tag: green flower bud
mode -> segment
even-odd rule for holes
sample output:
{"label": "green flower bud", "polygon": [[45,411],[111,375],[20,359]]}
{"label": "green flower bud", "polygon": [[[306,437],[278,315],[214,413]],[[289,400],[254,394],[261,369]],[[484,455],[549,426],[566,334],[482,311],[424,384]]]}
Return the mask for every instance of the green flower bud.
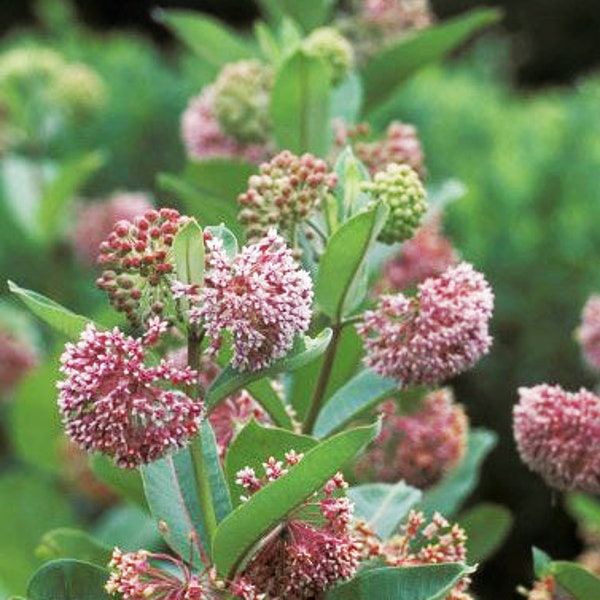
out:
{"label": "green flower bud", "polygon": [[273,80],[273,73],[271,69],[256,60],[248,60],[225,65],[214,84],[214,112],[221,127],[226,134],[243,143],[257,143],[264,142],[269,136],[271,125],[269,109],[270,101],[270,96]]}
{"label": "green flower bud", "polygon": [[328,64],[331,70],[331,81],[334,86],[342,82],[354,65],[354,56],[352,47],[349,41],[335,29],[330,27],[324,27],[314,30],[304,42],[304,49],[309,55],[321,58]]}
{"label": "green flower bud", "polygon": [[370,193],[373,199],[371,206],[380,202],[384,203],[391,209],[388,218],[378,238],[383,243],[390,244],[403,241],[412,237],[427,209],[426,191],[417,173],[410,166],[392,163],[388,165],[386,169],[375,174],[373,181],[363,182],[362,189]]}

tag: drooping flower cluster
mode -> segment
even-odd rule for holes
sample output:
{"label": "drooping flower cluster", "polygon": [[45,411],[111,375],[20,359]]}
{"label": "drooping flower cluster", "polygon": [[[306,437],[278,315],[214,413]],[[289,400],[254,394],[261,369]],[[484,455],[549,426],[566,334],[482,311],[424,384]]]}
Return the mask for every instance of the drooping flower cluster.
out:
{"label": "drooping flower cluster", "polygon": [[385,224],[377,239],[387,244],[403,241],[412,237],[427,209],[426,191],[417,174],[410,166],[392,163],[387,166],[385,170],[375,174],[373,181],[366,181],[361,184],[363,191],[369,192],[373,198],[372,205],[382,203],[389,207],[390,211]]}
{"label": "drooping flower cluster", "polygon": [[416,297],[410,298],[402,294],[382,296],[381,301],[375,309],[365,312],[364,323],[358,326],[359,333],[364,339],[366,350],[365,363],[382,375],[396,379],[405,384],[428,384],[437,383],[461,373],[470,367],[490,350],[492,339],[488,330],[493,308],[493,293],[483,275],[466,262],[447,270],[440,276],[428,279],[419,285]]}
{"label": "drooping flower cluster", "polygon": [[337,30],[331,27],[322,27],[314,30],[305,40],[303,46],[307,54],[320,58],[329,66],[331,73],[331,81],[333,86],[339,85],[346,77],[348,73],[354,66],[354,54],[352,46],[348,40]]}
{"label": "drooping flower cluster", "polygon": [[[264,540],[261,547],[242,572],[238,583],[264,594],[266,599],[306,600],[320,597],[323,592],[334,584],[349,578],[355,574],[361,555],[361,545],[352,534],[352,524],[353,504],[344,496],[338,495],[348,487],[343,477],[339,472],[325,486],[322,493],[313,499],[311,503],[319,508],[320,517],[314,524],[292,516]],[[269,482],[279,478],[302,459],[302,455],[291,451],[286,454],[286,465],[272,457],[263,465],[265,476],[261,479],[257,478],[253,469],[247,467],[238,473],[238,481],[249,493],[254,493]]]}
{"label": "drooping flower cluster", "polygon": [[273,80],[273,73],[271,68],[254,59],[228,64],[222,69],[213,85],[213,107],[215,115],[225,134],[244,144],[263,143],[268,140],[271,129],[270,106],[270,97]]}
{"label": "drooping flower cluster", "polygon": [[377,440],[357,462],[357,472],[369,476],[374,475],[376,481],[396,482],[403,478],[409,484],[422,489],[436,484],[451,470],[459,464],[465,453],[468,431],[468,419],[462,406],[453,402],[453,395],[451,389],[442,389],[430,393],[424,398],[418,411],[408,415],[399,414],[396,402],[392,400],[386,401],[380,409],[384,417],[381,434]]}
{"label": "drooping flower cluster", "polygon": [[11,331],[0,326],[0,401],[8,396],[21,379],[32,369],[37,365],[38,359],[36,350],[25,338],[16,335]]}
{"label": "drooping flower cluster", "polygon": [[248,238],[253,241],[266,234],[271,227],[276,227],[285,238],[291,241],[297,227],[309,218],[314,210],[318,209],[336,184],[337,177],[329,171],[326,162],[309,154],[297,156],[288,151],[282,151],[269,162],[261,164],[259,174],[249,178],[249,189],[237,197],[242,209],[238,217],[245,228]]}
{"label": "drooping flower cluster", "polygon": [[459,260],[458,254],[451,242],[441,234],[441,221],[438,215],[419,227],[414,237],[404,243],[398,255],[392,258],[384,264],[381,281],[377,287],[385,292],[399,292],[413,287],[428,278],[440,275],[448,268],[457,264]]}
{"label": "drooping flower cluster", "polygon": [[189,368],[180,368],[164,358],[157,366],[147,366],[144,361],[149,346],[156,341],[165,328],[165,323],[153,318],[144,337],[135,339],[126,335],[116,328],[111,331],[98,331],[92,323],[88,325],[77,344],[68,343],[61,358],[61,371],[66,378],[58,383],[59,395],[58,404],[67,435],[72,441],[88,452],[100,452],[113,457],[118,466],[130,468],[156,460],[170,451],[183,447],[198,430],[203,411],[203,402],[190,397],[176,387],[193,385],[199,375]]}
{"label": "drooping flower cluster", "polygon": [[207,239],[207,269],[205,275],[205,284],[200,301],[195,310],[195,317],[203,322],[208,337],[214,351],[218,348],[226,331],[232,335],[233,352],[232,365],[238,369],[252,371],[265,368],[289,352],[296,336],[305,332],[309,327],[313,294],[312,281],[308,273],[300,268],[283,240],[273,229],[266,236],[256,243],[245,247],[231,260],[224,251],[222,241],[217,238]]}
{"label": "drooping flower cluster", "polygon": [[577,339],[581,345],[586,362],[594,369],[600,370],[600,295],[595,294],[590,297],[586,303],[583,311],[581,324],[576,333]]}
{"label": "drooping flower cluster", "polygon": [[364,163],[372,175],[385,169],[388,164],[392,163],[408,165],[424,180],[426,173],[424,153],[415,126],[398,121],[394,121],[388,126],[384,137],[377,139],[372,139],[370,126],[366,123],[361,123],[349,128],[343,121],[335,120],[334,125],[336,148],[341,149],[350,144],[357,158]]}
{"label": "drooping flower cluster", "polygon": [[77,258],[85,265],[93,265],[97,260],[101,244],[109,235],[116,222],[123,220],[131,221],[138,216],[142,216],[153,208],[151,201],[144,193],[117,193],[113,195],[105,202],[96,202],[79,205],[76,215],[76,221],[71,236]]}
{"label": "drooping flower cluster", "polygon": [[257,163],[267,159],[271,153],[271,148],[269,143],[265,141],[258,143],[244,143],[226,134],[216,117],[214,109],[214,86],[206,86],[200,95],[191,99],[182,117],[181,124],[181,134],[189,157],[193,159],[224,158],[238,158]]}
{"label": "drooping flower cluster", "polygon": [[154,315],[163,315],[165,304],[171,300],[171,275],[174,270],[172,247],[175,235],[187,220],[174,209],[163,208],[158,211],[150,210],[132,220],[122,220],[116,223],[106,241],[101,243],[98,261],[104,270],[97,282],[97,286],[108,294],[110,301],[117,310],[123,312],[133,326],[138,326]]}
{"label": "drooping flower cluster", "polygon": [[565,392],[560,386],[551,386],[543,384],[530,388],[519,388],[520,399],[513,412],[513,430],[519,453],[524,463],[532,470],[541,475],[548,485],[563,491],[580,491],[595,494],[600,493],[600,397],[584,389],[574,393]]}
{"label": "drooping flower cluster", "polygon": [[125,553],[115,547],[109,565],[110,577],[105,586],[106,591],[112,595],[118,596],[122,600],[208,600],[214,596],[210,594],[210,588],[197,575],[193,574],[189,568],[183,561],[164,554],[151,553],[144,550]]}

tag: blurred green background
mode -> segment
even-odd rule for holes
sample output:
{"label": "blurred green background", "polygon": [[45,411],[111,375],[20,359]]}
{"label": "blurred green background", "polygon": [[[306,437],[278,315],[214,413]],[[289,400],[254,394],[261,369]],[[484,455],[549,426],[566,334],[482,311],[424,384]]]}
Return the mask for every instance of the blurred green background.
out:
{"label": "blurred green background", "polygon": [[[482,599],[512,598],[517,583],[528,583],[532,543],[561,558],[573,558],[579,549],[574,527],[548,489],[522,466],[515,453],[511,432],[511,410],[518,386],[541,382],[558,383],[570,389],[596,384],[594,378],[583,368],[573,335],[585,297],[600,289],[600,79],[592,73],[599,64],[600,9],[596,0],[575,3],[562,0],[508,2],[507,31],[497,30],[445,65],[422,72],[408,84],[386,116],[417,124],[424,145],[431,181],[457,178],[466,185],[467,194],[448,209],[447,230],[464,257],[485,273],[497,293],[494,351],[474,370],[457,381],[457,397],[467,405],[473,422],[500,432],[500,444],[486,465],[478,497],[509,505],[518,518],[511,539],[502,552],[484,568],[479,590]],[[158,171],[179,171],[185,159],[179,137],[179,119],[189,97],[198,92],[205,80],[188,55],[178,53],[164,32],[153,26],[143,33],[152,6],[145,2],[80,2],[83,16],[91,23],[112,29],[102,32],[68,25],[68,14],[32,29],[33,11],[27,3],[2,2],[3,49],[30,40],[59,49],[68,58],[87,63],[98,71],[108,86],[106,109],[54,148],[59,157],[103,149],[108,160],[89,183],[85,194],[98,198],[117,189],[153,190]],[[101,298],[91,290],[94,275],[65,258],[70,288],[57,294],[53,286],[56,275],[31,247],[25,247],[16,225],[7,218],[0,219],[0,275],[52,296],[76,310]],[[251,3],[228,2],[186,3],[227,14],[234,22],[245,22],[255,14]],[[440,0],[434,4],[440,15],[450,15],[476,3],[469,0]],[[137,32],[121,33],[111,26],[134,24]],[[33,484],[13,482],[20,491]],[[516,85],[538,86],[534,93]]]}

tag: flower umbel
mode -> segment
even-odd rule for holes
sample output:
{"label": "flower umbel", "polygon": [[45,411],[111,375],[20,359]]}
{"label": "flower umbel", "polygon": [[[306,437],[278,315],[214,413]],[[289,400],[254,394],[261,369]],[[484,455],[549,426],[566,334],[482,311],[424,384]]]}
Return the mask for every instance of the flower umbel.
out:
{"label": "flower umbel", "polygon": [[541,475],[548,485],[562,491],[579,491],[595,494],[600,494],[600,397],[584,389],[574,393],[565,392],[560,386],[538,385],[533,388],[519,388],[520,401],[513,409],[513,430],[519,453],[524,463],[532,470]]}
{"label": "flower umbel", "polygon": [[340,33],[335,28],[329,27],[316,28],[304,41],[304,49],[308,54],[322,59],[330,68],[332,85],[337,86],[342,82],[354,64],[354,58],[353,49],[349,41]]}
{"label": "flower umbel", "polygon": [[413,235],[427,209],[426,193],[417,173],[407,165],[400,165],[393,163],[388,165],[386,169],[375,174],[373,181],[362,183],[361,188],[372,195],[373,199],[372,205],[376,203],[382,203],[389,207],[390,212],[378,239],[388,245],[408,239]]}
{"label": "flower umbel", "polygon": [[422,489],[436,484],[452,469],[458,465],[465,454],[468,431],[468,419],[462,406],[453,402],[454,398],[451,389],[442,389],[430,393],[423,399],[421,408],[414,413],[407,415],[398,414],[398,409],[395,401],[391,400],[384,403],[381,408],[384,418],[381,434],[378,439],[357,462],[357,472],[375,476],[376,481],[398,482],[402,478],[409,484]]}
{"label": "flower umbel", "polygon": [[466,262],[445,271],[441,276],[427,279],[419,285],[416,297],[410,298],[402,294],[382,296],[380,303],[375,310],[365,312],[364,323],[358,326],[358,330],[365,340],[366,352],[365,363],[382,375],[396,379],[406,384],[428,384],[437,383],[463,372],[488,352],[492,341],[489,331],[489,323],[493,308],[493,294],[483,275]]}
{"label": "flower umbel", "polygon": [[232,365],[241,370],[253,371],[265,368],[274,361],[286,355],[291,349],[296,336],[305,332],[309,327],[313,294],[311,278],[307,272],[299,268],[284,240],[273,229],[257,243],[247,246],[232,259],[228,258],[219,239],[215,238],[207,240],[207,269],[205,275],[205,284],[197,310],[197,318],[203,321],[207,336],[211,339],[213,350],[219,348],[225,330],[232,334],[233,350]]}
{"label": "flower umbel", "polygon": [[61,372],[67,377],[58,383],[59,393],[58,404],[67,435],[85,451],[103,453],[114,458],[117,466],[130,468],[158,459],[168,452],[183,447],[197,433],[204,404],[169,386],[185,386],[193,384],[197,379],[197,373],[189,368],[180,368],[164,358],[157,366],[146,366],[144,360],[149,344],[148,339],[155,340],[163,329],[163,324],[153,319],[145,337],[136,339],[125,335],[117,327],[111,331],[98,331],[93,324],[88,325],[77,344],[68,343],[61,358]]}
{"label": "flower umbel", "polygon": [[577,339],[581,345],[586,362],[594,369],[600,370],[600,295],[595,294],[590,297],[586,303],[583,311],[581,324],[576,333]]}
{"label": "flower umbel", "polygon": [[15,386],[29,371],[35,367],[38,361],[37,353],[34,347],[27,341],[23,338],[19,337],[4,327],[0,327],[0,400],[9,394]]}
{"label": "flower umbel", "polygon": [[267,233],[271,227],[275,227],[288,241],[292,241],[297,227],[309,218],[314,210],[318,209],[336,184],[337,179],[335,174],[329,172],[326,162],[309,154],[297,156],[288,151],[282,151],[269,162],[261,164],[259,174],[249,178],[249,189],[237,197],[242,209],[239,216],[240,222],[244,225],[249,240],[255,241]]}

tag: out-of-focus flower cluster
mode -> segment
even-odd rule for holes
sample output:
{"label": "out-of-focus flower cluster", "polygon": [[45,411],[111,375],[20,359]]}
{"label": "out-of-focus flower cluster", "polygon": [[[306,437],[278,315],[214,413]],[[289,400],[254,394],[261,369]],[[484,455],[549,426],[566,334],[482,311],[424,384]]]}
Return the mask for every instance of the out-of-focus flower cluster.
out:
{"label": "out-of-focus flower cluster", "polygon": [[8,397],[15,387],[27,373],[37,365],[38,361],[38,354],[36,349],[25,337],[18,335],[11,329],[7,328],[2,324],[0,324],[0,402]]}
{"label": "out-of-focus flower cluster", "polygon": [[132,193],[120,192],[113,194],[108,200],[82,204],[77,207],[76,219],[71,236],[76,255],[80,262],[87,266],[92,265],[97,261],[100,245],[109,235],[115,223],[122,220],[133,221],[135,217],[142,216],[153,208],[152,204],[148,196],[142,193]]}
{"label": "out-of-focus flower cluster", "polygon": [[560,386],[539,385],[531,388],[519,388],[520,401],[514,408],[513,430],[518,450],[523,462],[531,469],[543,477],[547,484],[559,490],[568,491],[580,491],[596,494],[600,493],[600,397],[584,389],[574,393],[565,392]]}
{"label": "out-of-focus flower cluster", "polygon": [[58,405],[67,434],[73,442],[88,452],[100,452],[114,458],[117,465],[123,467],[133,467],[156,460],[168,452],[184,446],[197,431],[203,412],[203,403],[176,388],[195,385],[199,374],[189,368],[180,368],[166,358],[153,367],[145,364],[148,349],[165,330],[166,324],[155,319],[150,321],[148,329],[143,339],[128,337],[116,328],[111,331],[100,331],[92,324],[88,325],[77,344],[68,343],[61,358],[61,371],[66,378],[58,383],[59,393]]}
{"label": "out-of-focus flower cluster", "polygon": [[283,151],[268,162],[261,164],[259,174],[250,177],[248,189],[237,198],[242,208],[239,214],[240,222],[244,225],[248,239],[254,241],[266,234],[271,227],[275,227],[286,240],[293,242],[299,227],[320,207],[336,184],[337,177],[329,171],[326,162],[309,154],[297,156],[288,151]]}
{"label": "out-of-focus flower cluster", "polygon": [[404,291],[415,286],[430,277],[435,277],[440,275],[450,267],[455,266],[460,260],[457,252],[450,241],[441,234],[441,219],[439,215],[435,215],[418,229],[414,237],[404,243],[399,253],[387,261],[383,266],[381,279],[377,287],[380,292],[393,293]]}
{"label": "out-of-focus flower cluster", "polygon": [[448,269],[441,276],[429,278],[419,285],[416,297],[410,298],[402,294],[383,296],[376,309],[365,312],[364,322],[357,327],[364,340],[366,351],[365,363],[382,375],[396,379],[406,385],[439,383],[466,370],[489,351],[492,339],[488,330],[493,308],[493,293],[483,275],[466,262]]}
{"label": "out-of-focus flower cluster", "polygon": [[356,468],[358,474],[377,481],[396,482],[403,479],[409,484],[422,489],[432,486],[441,480],[448,472],[459,464],[465,453],[469,426],[466,414],[462,406],[453,402],[453,395],[451,389],[441,389],[428,394],[417,411],[407,415],[400,414],[395,400],[386,401],[379,409],[384,418],[380,436],[358,460]]}
{"label": "out-of-focus flower cluster", "polygon": [[352,46],[348,40],[337,30],[331,27],[322,27],[314,30],[305,40],[303,46],[307,54],[320,58],[329,66],[331,74],[331,81],[333,86],[339,85],[345,78],[354,65],[354,54]]}
{"label": "out-of-focus flower cluster", "polygon": [[600,370],[600,295],[595,294],[588,299],[583,310],[582,319],[581,323],[576,333],[577,339],[581,345],[584,357],[589,366],[596,370]]}

